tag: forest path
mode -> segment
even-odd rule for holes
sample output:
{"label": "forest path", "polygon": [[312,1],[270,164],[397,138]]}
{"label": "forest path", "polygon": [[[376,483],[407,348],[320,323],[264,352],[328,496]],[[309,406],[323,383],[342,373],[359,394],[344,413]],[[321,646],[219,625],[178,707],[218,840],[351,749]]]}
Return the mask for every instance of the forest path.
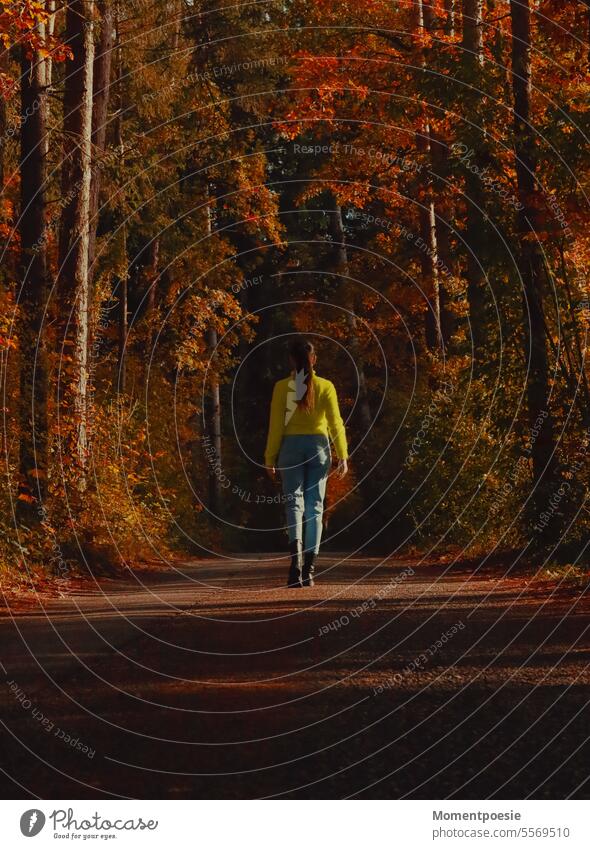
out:
{"label": "forest path", "polygon": [[2,790],[6,798],[34,795],[44,798],[238,798],[449,797],[500,798],[588,796],[588,740],[590,725],[590,609],[587,596],[573,587],[562,589],[511,578],[377,558],[321,556],[316,587],[297,591],[283,587],[287,559],[265,555],[189,562],[173,572],[135,576],[123,582],[102,581],[95,590],[45,602],[44,611],[0,618],[3,771]]}

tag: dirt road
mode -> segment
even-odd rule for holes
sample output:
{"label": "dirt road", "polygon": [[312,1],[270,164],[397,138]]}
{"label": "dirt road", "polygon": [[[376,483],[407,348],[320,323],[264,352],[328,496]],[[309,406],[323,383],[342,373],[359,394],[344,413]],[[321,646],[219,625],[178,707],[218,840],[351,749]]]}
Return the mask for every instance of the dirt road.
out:
{"label": "dirt road", "polygon": [[2,690],[2,791],[6,797],[277,798],[462,798],[589,797],[590,673],[590,607],[583,591],[529,583],[523,580],[371,558],[321,557],[319,581],[314,589],[288,590],[282,586],[287,561],[260,555],[246,559],[195,561],[170,572],[106,582],[83,594],[44,602],[44,610],[0,619]]}

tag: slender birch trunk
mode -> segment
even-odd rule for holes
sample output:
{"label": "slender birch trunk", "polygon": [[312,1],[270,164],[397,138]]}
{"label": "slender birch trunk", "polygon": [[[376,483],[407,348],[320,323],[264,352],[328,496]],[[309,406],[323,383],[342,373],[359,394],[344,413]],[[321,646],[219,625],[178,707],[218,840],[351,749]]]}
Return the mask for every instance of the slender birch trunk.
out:
{"label": "slender birch trunk", "polygon": [[82,486],[84,475],[88,443],[89,270],[88,264],[90,215],[92,108],[94,45],[92,3],[88,0],[73,0],[67,6],[65,39],[73,51],[74,59],[67,64],[64,97],[64,158],[62,170],[62,189],[64,198],[68,199],[62,213],[60,230],[59,271],[58,285],[64,306],[64,322],[65,388],[62,380],[61,393],[74,420],[74,448],[80,464]]}
{"label": "slender birch trunk", "polygon": [[[426,286],[426,294],[429,300],[425,328],[426,343],[431,350],[443,351],[444,346],[441,323],[441,308],[436,213],[432,190],[432,179],[428,177],[426,198],[419,206],[419,215],[421,243],[419,245],[422,271]],[[415,25],[418,33],[433,26],[433,9],[429,3],[424,0],[416,0],[414,5]],[[430,124],[426,115],[424,115],[421,128],[416,134],[416,147],[427,159],[431,159],[432,145]],[[420,60],[422,68],[426,68],[425,58],[422,50]]]}

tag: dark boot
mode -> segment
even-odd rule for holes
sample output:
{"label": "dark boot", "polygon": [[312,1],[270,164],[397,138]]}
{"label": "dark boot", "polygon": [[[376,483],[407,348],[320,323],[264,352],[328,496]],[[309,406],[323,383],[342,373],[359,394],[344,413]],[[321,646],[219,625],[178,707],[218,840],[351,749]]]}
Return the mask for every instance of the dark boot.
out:
{"label": "dark boot", "polygon": [[302,573],[302,585],[305,587],[314,587],[314,565],[316,554],[312,551],[306,551],[304,557],[304,561]]}
{"label": "dark boot", "polygon": [[300,588],[303,586],[302,581],[302,567],[303,563],[302,548],[302,542],[298,540],[290,543],[291,560],[288,579],[287,586],[291,588]]}

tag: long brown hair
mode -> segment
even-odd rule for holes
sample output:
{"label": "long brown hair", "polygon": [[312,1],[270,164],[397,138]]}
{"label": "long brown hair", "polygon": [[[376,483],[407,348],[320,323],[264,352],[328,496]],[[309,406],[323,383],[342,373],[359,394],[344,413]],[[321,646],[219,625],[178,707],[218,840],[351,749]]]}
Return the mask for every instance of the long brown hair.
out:
{"label": "long brown hair", "polygon": [[313,344],[303,336],[297,336],[291,342],[289,346],[289,353],[295,365],[296,372],[304,372],[304,381],[306,388],[302,397],[297,402],[297,406],[309,412],[313,409],[315,400],[313,380],[314,373],[312,359],[314,357],[315,351]]}

